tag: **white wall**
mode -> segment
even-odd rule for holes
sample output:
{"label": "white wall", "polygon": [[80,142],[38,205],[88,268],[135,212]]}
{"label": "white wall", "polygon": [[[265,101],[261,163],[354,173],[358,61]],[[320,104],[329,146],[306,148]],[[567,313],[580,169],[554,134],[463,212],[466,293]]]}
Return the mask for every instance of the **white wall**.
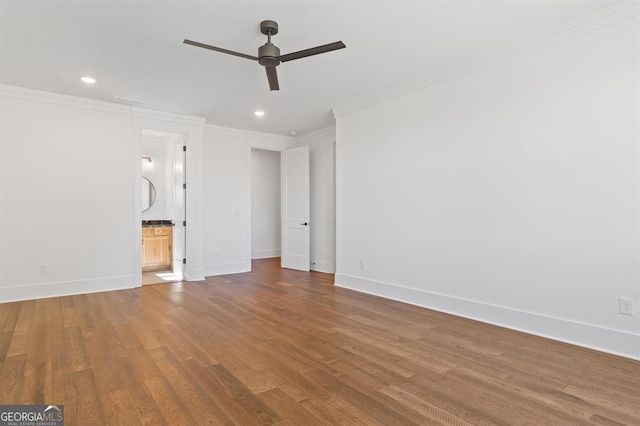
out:
{"label": "white wall", "polygon": [[[0,302],[100,291],[139,286],[141,265],[140,192],[139,179],[143,172],[140,157],[148,154],[156,160],[159,154],[145,150],[143,141],[151,133],[166,133],[184,138],[187,148],[187,280],[194,281],[212,275],[250,270],[251,248],[251,148],[278,151],[294,145],[293,138],[204,125],[204,119],[8,86],[0,86],[1,117],[0,164]],[[331,186],[332,142],[325,146],[319,143],[328,137],[323,132],[306,138],[311,147],[312,183],[323,201],[313,204],[312,221],[323,222],[318,216],[332,204],[332,197],[325,194]],[[323,232],[315,238],[320,244],[314,259],[332,259],[332,231]],[[164,213],[155,212],[153,219],[167,219]],[[40,265],[46,265],[46,274],[40,274]]]}
{"label": "white wall", "polygon": [[249,271],[251,267],[251,151],[254,148],[279,151],[294,143],[291,138],[231,129],[208,125],[205,129],[203,158],[204,164],[204,200],[205,276],[216,275]]}
{"label": "white wall", "polygon": [[[337,284],[351,288],[640,359],[640,313],[638,195],[639,89],[638,16],[553,43],[547,46],[387,101],[337,110]],[[635,298],[636,316],[624,316],[618,313],[618,296]]]}
{"label": "white wall", "polygon": [[[89,102],[84,107],[68,106],[65,99],[56,102],[33,91],[22,91],[4,86],[0,88],[0,115],[3,123],[0,132],[2,183],[0,194],[2,209],[1,235],[2,255],[2,282],[0,286],[0,302],[128,287],[134,286],[133,250],[134,218],[134,138],[131,115],[121,108],[111,108],[106,104]],[[41,265],[47,270],[41,273]]]}
{"label": "white wall", "polygon": [[280,194],[280,152],[255,149],[251,149],[251,245],[252,259],[279,257],[281,252],[281,239],[280,235],[281,223]]}
{"label": "white wall", "polygon": [[[279,151],[294,144],[292,138],[211,126],[204,127],[204,119],[8,86],[0,86],[1,118],[2,122],[0,146],[0,206],[3,221],[0,225],[0,302],[84,293],[139,286],[141,282],[140,178],[142,174],[143,132],[166,133],[183,137],[186,144],[187,214],[187,280],[201,280],[206,275],[249,271],[251,257],[250,242],[251,148]],[[46,265],[46,274],[40,274],[41,265]]]}
{"label": "white wall", "polygon": [[141,270],[140,188],[142,128],[187,135],[193,153],[188,173],[194,183],[187,192],[187,210],[191,220],[187,241],[191,262],[187,267],[187,277],[191,280],[203,279],[203,248],[201,211],[202,165],[202,119],[3,85],[0,89],[0,115],[2,122],[0,133],[0,203],[3,220],[0,224],[0,302],[93,292],[139,286]]}
{"label": "white wall", "polygon": [[[263,205],[263,201],[252,201],[252,152],[279,151],[293,146],[306,145],[310,147],[311,195],[311,257],[313,270],[333,273],[335,266],[335,214],[334,151],[335,129],[331,128],[293,138],[272,135],[211,126],[206,126],[205,137],[205,220],[205,275],[216,275],[249,271],[251,267],[250,258],[265,257],[264,253],[276,255],[271,243],[280,241],[279,233],[258,243],[266,251],[259,255],[252,250],[253,240],[259,237],[252,235],[252,218],[257,219],[250,211],[252,207]],[[269,192],[276,191],[269,183]],[[273,164],[268,169],[276,168]]]}
{"label": "white wall", "polygon": [[310,155],[310,186],[311,196],[310,200],[311,206],[310,231],[311,247],[311,270],[329,273],[335,273],[335,128],[331,127],[308,134],[296,137],[296,146],[308,146]]}

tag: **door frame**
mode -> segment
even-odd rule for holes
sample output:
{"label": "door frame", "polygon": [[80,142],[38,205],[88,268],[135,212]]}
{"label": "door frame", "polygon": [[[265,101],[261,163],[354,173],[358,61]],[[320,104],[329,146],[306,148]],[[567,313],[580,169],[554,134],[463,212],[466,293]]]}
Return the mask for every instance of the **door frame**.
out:
{"label": "door frame", "polygon": [[[187,149],[187,160],[189,167],[186,171],[186,179],[189,183],[186,194],[187,245],[185,250],[188,254],[187,264],[185,270],[186,275],[185,279],[189,281],[200,281],[204,279],[204,214],[202,209],[203,191],[203,160],[205,119],[158,111],[148,111],[143,108],[131,107],[132,128],[134,139],[133,153],[131,160],[134,164],[134,170],[132,184],[141,180],[141,150],[142,130],[152,130],[160,132],[183,135],[185,145]],[[142,218],[141,205],[141,185],[135,183],[134,192],[132,222],[131,221],[133,255],[132,286],[138,287],[142,286],[142,253],[140,249],[142,234],[141,222]]]}
{"label": "door frame", "polygon": [[[163,175],[165,179],[164,185],[166,196],[170,201],[171,207],[170,207],[172,219],[175,223],[172,229],[171,248],[171,269],[174,274],[178,271],[181,276],[171,281],[182,281],[186,279],[186,272],[182,265],[176,267],[176,259],[175,252],[177,243],[176,233],[175,231],[177,226],[183,227],[179,220],[175,220],[175,211],[176,205],[175,192],[175,175],[170,179],[166,176],[166,172],[169,168],[169,164],[165,164],[165,171]],[[170,151],[171,166],[174,170],[178,160],[175,156],[178,147],[186,147],[181,152],[186,151],[187,134],[153,130],[144,128],[140,130],[140,152],[142,152],[142,138],[145,136],[164,138],[160,143],[165,143],[164,149],[168,152]],[[179,261],[182,262],[182,258],[186,258],[186,227],[182,233],[182,240],[181,242],[182,254]],[[138,195],[136,208],[140,213],[140,219],[137,223],[142,235],[142,221],[141,196]],[[186,183],[186,153],[181,160],[183,166],[182,175],[183,182]],[[186,217],[186,187],[183,194],[183,204],[184,212],[181,214],[184,220]],[[140,177],[135,179],[139,182],[142,176],[142,161],[137,161],[136,166],[140,166]],[[140,279],[142,283],[142,257],[141,255],[140,266]],[[138,160],[142,157],[138,156]]]}
{"label": "door frame", "polygon": [[[253,222],[254,217],[253,212],[253,198],[254,190],[253,179],[254,175],[253,158],[253,151],[263,151],[278,154],[278,164],[280,164],[280,155],[282,150],[274,149],[268,149],[261,147],[252,147],[250,148],[249,171],[249,182],[250,186],[249,199],[249,240],[248,244],[249,248],[249,263],[254,260],[253,255],[253,231],[254,233]],[[281,186],[281,175],[279,171],[277,178],[277,185],[279,189]],[[280,241],[279,248],[280,253],[279,258],[281,255],[281,248],[282,244],[281,239],[281,232],[278,233]],[[277,201],[279,206],[281,205],[281,200],[280,197]],[[280,216],[278,216],[278,223],[281,222]]]}

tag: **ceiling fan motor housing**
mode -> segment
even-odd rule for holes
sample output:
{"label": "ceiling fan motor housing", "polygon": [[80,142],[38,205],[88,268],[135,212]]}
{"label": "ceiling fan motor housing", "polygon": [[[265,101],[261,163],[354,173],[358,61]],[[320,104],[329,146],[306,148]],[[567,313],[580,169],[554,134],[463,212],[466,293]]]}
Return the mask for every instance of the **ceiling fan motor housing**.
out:
{"label": "ceiling fan motor housing", "polygon": [[277,66],[281,63],[277,56],[280,56],[280,49],[276,46],[269,42],[264,45],[260,47],[258,51],[259,63],[264,66],[273,67]]}

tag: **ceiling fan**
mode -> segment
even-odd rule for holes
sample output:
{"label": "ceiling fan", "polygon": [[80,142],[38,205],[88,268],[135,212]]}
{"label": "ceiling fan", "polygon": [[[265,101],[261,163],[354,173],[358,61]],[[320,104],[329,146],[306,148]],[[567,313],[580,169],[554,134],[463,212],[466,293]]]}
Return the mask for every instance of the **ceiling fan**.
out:
{"label": "ceiling fan", "polygon": [[299,51],[283,55],[280,55],[280,49],[271,42],[271,36],[278,34],[278,23],[272,20],[266,20],[261,22],[260,27],[261,32],[268,37],[267,42],[258,49],[258,57],[225,49],[194,41],[186,39],[182,43],[240,57],[256,61],[261,65],[265,67],[270,90],[279,90],[279,86],[276,68],[280,63],[303,58],[344,48],[347,46],[341,41],[336,42]]}

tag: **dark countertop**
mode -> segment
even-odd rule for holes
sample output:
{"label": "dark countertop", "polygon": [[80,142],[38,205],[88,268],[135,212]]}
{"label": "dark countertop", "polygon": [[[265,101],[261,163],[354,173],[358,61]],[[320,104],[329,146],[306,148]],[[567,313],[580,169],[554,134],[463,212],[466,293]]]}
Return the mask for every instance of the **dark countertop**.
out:
{"label": "dark countertop", "polygon": [[165,227],[174,226],[174,221],[170,220],[142,220],[142,227]]}

